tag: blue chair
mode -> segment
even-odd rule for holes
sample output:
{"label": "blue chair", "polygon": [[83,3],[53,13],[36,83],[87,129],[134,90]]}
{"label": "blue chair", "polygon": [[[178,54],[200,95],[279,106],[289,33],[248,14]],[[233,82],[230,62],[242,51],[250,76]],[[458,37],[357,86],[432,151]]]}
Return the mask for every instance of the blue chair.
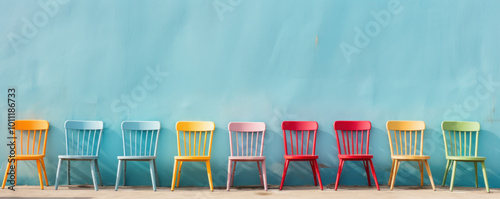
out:
{"label": "blue chair", "polygon": [[67,161],[67,181],[70,186],[70,161],[90,161],[91,172],[95,191],[99,190],[98,189],[95,173],[98,173],[100,184],[102,187],[102,181],[98,165],[99,150],[103,129],[103,121],[83,121],[69,120],[64,123],[65,125],[66,155],[59,155],[58,167],[56,175],[55,190],[57,190],[60,176],[62,161]]}
{"label": "blue chair", "polygon": [[123,152],[123,156],[118,156],[118,164],[116,181],[115,186],[115,192],[118,188],[122,170],[123,172],[123,186],[126,186],[126,165],[127,161],[148,161],[150,166],[150,171],[153,189],[156,192],[156,185],[158,180],[158,186],[160,185],[157,173],[155,160],[157,156],[157,151],[158,139],[160,128],[160,121],[124,121],[121,125],[122,130]]}

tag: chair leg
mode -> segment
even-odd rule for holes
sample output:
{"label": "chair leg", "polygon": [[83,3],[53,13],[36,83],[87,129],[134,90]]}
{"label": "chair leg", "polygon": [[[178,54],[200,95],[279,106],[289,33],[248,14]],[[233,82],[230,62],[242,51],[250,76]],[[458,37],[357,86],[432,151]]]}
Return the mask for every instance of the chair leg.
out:
{"label": "chair leg", "polygon": [[483,162],[485,161],[481,162],[483,174],[485,184],[486,190],[486,192],[490,193],[488,192],[490,192],[489,188],[489,184],[488,182],[486,170],[485,166],[485,162]]}
{"label": "chair leg", "polygon": [[260,165],[260,161],[256,161],[257,163],[259,173],[260,181],[261,185],[263,185],[262,173]]}
{"label": "chair leg", "polygon": [[234,180],[236,165],[237,161],[233,161],[234,165],[233,164],[233,169],[231,179],[231,186],[234,186]]}
{"label": "chair leg", "polygon": [[477,162],[474,162],[475,176],[475,185],[477,189],[478,187],[478,177],[477,166]]}
{"label": "chair leg", "polygon": [[453,166],[452,169],[452,174],[450,184],[450,191],[453,191],[454,182],[455,178],[456,168],[457,161],[452,161]]}
{"label": "chair leg", "polygon": [[59,179],[61,171],[61,169],[62,159],[59,159],[58,161],[58,165],[56,173],[55,186],[55,190],[59,189],[58,188]]}
{"label": "chair leg", "polygon": [[[451,160],[447,160],[447,164],[446,165],[443,179],[442,184],[443,188],[445,185],[446,181],[450,166],[451,166],[450,161],[451,163]],[[476,177],[477,175],[477,163],[476,165]],[[476,179],[476,186],[477,184],[477,177]]]}
{"label": "chair leg", "polygon": [[160,186],[160,181],[158,175],[157,167],[156,166],[156,162],[154,158],[153,161],[153,162],[155,174],[157,186]]}
{"label": "chair leg", "polygon": [[44,160],[42,159],[40,159],[41,165],[43,172],[46,184],[46,186],[49,186],[47,175],[45,167]]}
{"label": "chair leg", "polygon": [[317,183],[316,170],[315,170],[313,161],[309,161],[313,174],[314,181],[314,185],[317,186]]}
{"label": "chair leg", "polygon": [[176,160],[174,160],[174,164],[173,173],[171,187],[171,191],[174,191],[174,189],[176,182],[177,173],[178,161]]}
{"label": "chair leg", "polygon": [[227,179],[227,186],[226,188],[228,192],[230,190],[231,180],[232,172],[231,174],[232,168],[231,169],[232,163],[232,161],[230,160],[228,160],[228,164]]}
{"label": "chair leg", "polygon": [[98,186],[96,185],[98,185],[96,177],[96,173],[97,173],[95,166],[95,161],[97,160],[91,160],[90,164],[91,170],[92,179],[95,191],[98,191]]}
{"label": "chair leg", "polygon": [[100,186],[103,186],[103,182],[101,177],[100,170],[98,165],[98,161],[96,158],[95,163],[95,165],[97,172],[100,184]]}
{"label": "chair leg", "polygon": [[207,172],[210,188],[210,190],[213,191],[213,187],[212,176],[211,170],[210,161],[206,161]]}
{"label": "chair leg", "polygon": [[424,185],[423,180],[424,168],[423,170],[424,164],[422,161],[417,161],[417,162],[419,166],[420,175],[421,183],[420,185],[422,186]]}
{"label": "chair leg", "polygon": [[266,169],[265,160],[263,160],[262,163],[262,172],[263,178],[264,188],[266,192],[268,190],[267,185],[267,176]]}
{"label": "chair leg", "polygon": [[182,165],[183,167],[183,161],[179,161],[179,167],[177,176],[176,187],[179,187],[179,183],[181,175]]}
{"label": "chair leg", "polygon": [[[3,177],[2,189],[4,189],[7,179],[10,168],[12,161],[8,161],[5,173],[4,178]],[[13,161],[15,161],[14,159]]]}
{"label": "chair leg", "polygon": [[392,160],[392,162],[390,172],[390,176],[388,182],[388,186],[390,186],[392,181],[393,173],[395,162],[395,160]]}
{"label": "chair leg", "polygon": [[320,174],[319,167],[317,161],[318,160],[314,160],[314,163],[313,161],[316,171],[317,177],[319,184],[321,190],[323,190],[323,187]]}
{"label": "chair leg", "polygon": [[155,174],[156,172],[153,160],[149,160],[150,170],[151,179],[152,183],[153,190],[156,191],[156,176]]}
{"label": "chair leg", "polygon": [[391,181],[390,190],[392,191],[394,187],[395,181],[397,174],[401,161],[397,160],[395,160],[395,164],[394,167]]}
{"label": "chair leg", "polygon": [[126,175],[127,161],[125,160],[122,162],[124,163],[123,172],[123,186],[126,186]]}
{"label": "chair leg", "polygon": [[116,178],[115,187],[115,191],[117,191],[119,186],[120,179],[122,170],[122,160],[118,160],[117,174]]}
{"label": "chair leg", "polygon": [[282,190],[286,175],[290,160],[289,162],[289,160],[285,160],[284,170],[283,171],[281,183],[279,189],[280,190]]}
{"label": "chair leg", "polygon": [[335,186],[335,190],[337,190],[339,182],[339,181],[343,167],[344,163],[344,160],[340,159],[339,166],[337,174]]}
{"label": "chair leg", "polygon": [[430,181],[433,189],[435,192],[435,186],[431,171],[427,160],[424,161],[425,165],[429,178]]}
{"label": "chair leg", "polygon": [[376,175],[376,174],[372,160],[371,159],[367,162],[370,164],[372,176],[373,176],[375,183],[376,186],[378,191],[380,191],[379,185],[378,182]]}
{"label": "chair leg", "polygon": [[38,172],[40,184],[41,190],[45,189],[44,188],[43,183],[42,171],[41,166],[41,162],[40,160],[36,160]]}
{"label": "chair leg", "polygon": [[70,162],[68,159],[67,164],[67,184],[70,185]]}
{"label": "chair leg", "polygon": [[368,184],[368,186],[371,186],[371,182],[369,170],[369,165],[368,161],[363,161],[363,164],[366,172]]}

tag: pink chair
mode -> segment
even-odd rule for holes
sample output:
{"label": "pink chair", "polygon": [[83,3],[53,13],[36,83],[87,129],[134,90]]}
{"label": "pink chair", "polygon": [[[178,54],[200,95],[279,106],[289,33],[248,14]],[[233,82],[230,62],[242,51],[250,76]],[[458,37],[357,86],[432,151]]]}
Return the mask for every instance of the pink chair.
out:
{"label": "pink chair", "polygon": [[[260,177],[261,185],[263,185],[265,190],[267,191],[267,179],[265,161],[265,156],[263,156],[263,152],[265,129],[266,128],[265,123],[261,122],[230,122],[228,126],[229,131],[229,135],[231,155],[228,159],[227,191],[229,191],[234,182],[234,174],[237,161],[253,161],[257,162]],[[260,165],[260,164],[262,164],[262,169]]]}

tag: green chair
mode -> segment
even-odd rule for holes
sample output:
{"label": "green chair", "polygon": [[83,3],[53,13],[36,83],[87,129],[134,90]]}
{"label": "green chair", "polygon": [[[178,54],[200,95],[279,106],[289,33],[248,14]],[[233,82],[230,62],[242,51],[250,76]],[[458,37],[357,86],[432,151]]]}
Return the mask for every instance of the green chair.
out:
{"label": "green chair", "polygon": [[445,121],[442,122],[442,127],[444,143],[446,155],[447,163],[443,180],[442,185],[444,187],[450,167],[453,165],[452,175],[450,185],[450,191],[453,191],[453,187],[456,170],[456,166],[458,161],[467,162],[473,162],[475,169],[475,184],[478,188],[477,162],[481,163],[484,179],[485,183],[486,191],[490,193],[489,188],[485,166],[486,157],[477,157],[478,141],[478,133],[480,129],[480,124],[477,122],[446,121]]}

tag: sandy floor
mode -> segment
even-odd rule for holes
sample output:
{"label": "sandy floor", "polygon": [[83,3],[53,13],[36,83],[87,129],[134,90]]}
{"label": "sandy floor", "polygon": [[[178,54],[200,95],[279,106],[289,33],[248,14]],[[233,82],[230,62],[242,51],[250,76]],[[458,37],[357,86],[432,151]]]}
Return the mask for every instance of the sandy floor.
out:
{"label": "sandy floor", "polygon": [[159,187],[155,193],[151,187],[140,187],[134,186],[120,187],[118,191],[114,191],[114,187],[110,186],[99,187],[99,191],[94,191],[93,186],[89,185],[77,186],[79,185],[73,185],[69,186],[60,186],[56,192],[53,185],[42,190],[37,186],[17,186],[15,191],[5,189],[0,191],[0,198],[14,198],[18,197],[29,198],[79,198],[83,199],[88,198],[186,198],[243,198],[247,199],[252,198],[482,198],[500,198],[500,189],[491,189],[491,193],[486,193],[484,188],[459,187],[455,187],[453,192],[449,191],[448,187],[444,187],[438,186],[436,191],[432,191],[431,186],[419,187],[398,186],[391,192],[387,186],[381,186],[381,190],[377,191],[375,187],[350,186],[340,186],[336,192],[332,184],[327,186],[321,192],[318,187],[310,186],[285,186],[283,190],[279,191],[277,186],[270,186],[269,190],[265,191],[260,187],[240,187],[232,188],[229,192],[221,187],[217,188],[211,193],[208,187],[179,187],[173,192],[167,187]]}

